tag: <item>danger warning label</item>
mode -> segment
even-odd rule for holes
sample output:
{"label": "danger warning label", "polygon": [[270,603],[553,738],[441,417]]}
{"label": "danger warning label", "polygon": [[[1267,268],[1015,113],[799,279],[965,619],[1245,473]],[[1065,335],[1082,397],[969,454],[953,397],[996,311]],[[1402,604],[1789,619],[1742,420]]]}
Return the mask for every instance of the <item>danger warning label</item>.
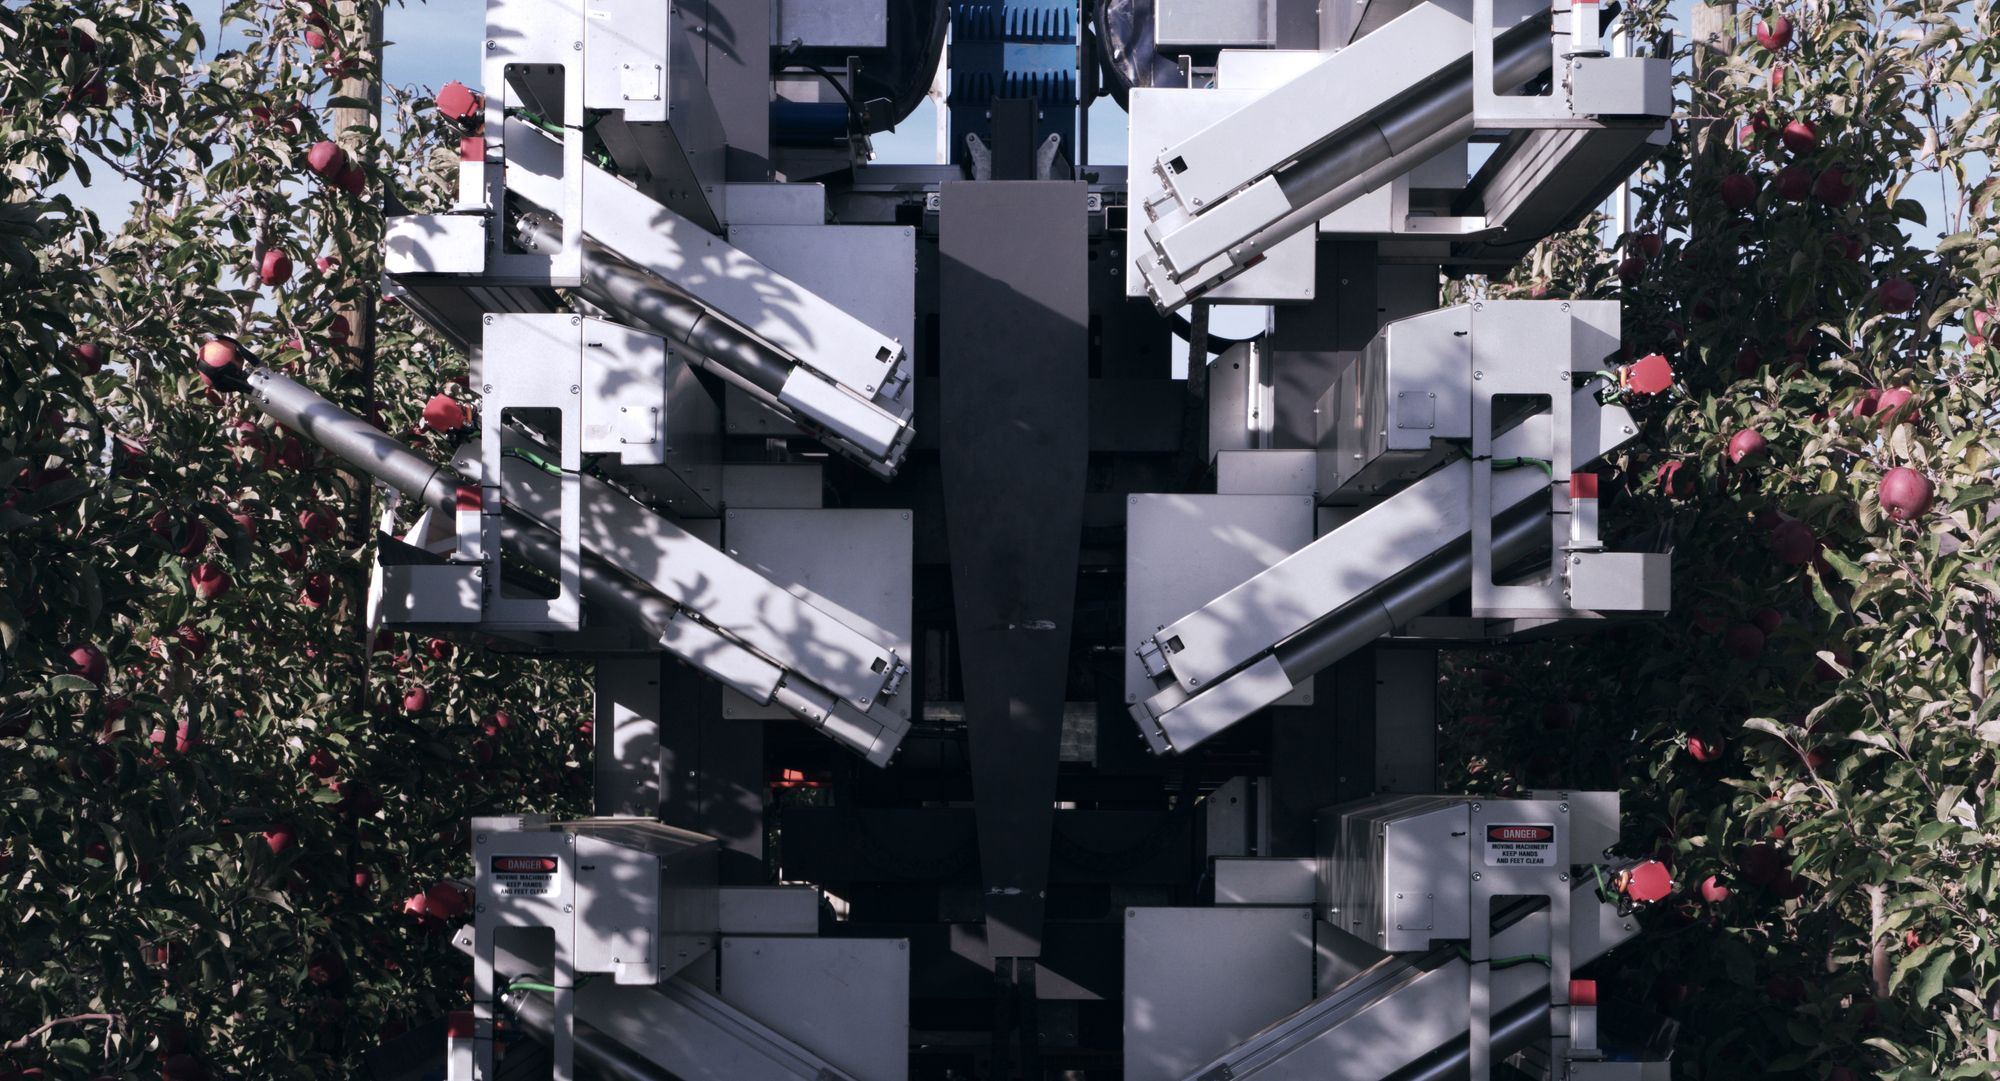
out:
{"label": "danger warning label", "polygon": [[1485,846],[1485,865],[1490,866],[1547,866],[1555,863],[1555,827],[1551,824],[1492,824],[1487,827]]}
{"label": "danger warning label", "polygon": [[557,893],[556,877],[560,865],[556,858],[543,856],[493,856],[490,869],[497,890],[503,896],[547,896]]}

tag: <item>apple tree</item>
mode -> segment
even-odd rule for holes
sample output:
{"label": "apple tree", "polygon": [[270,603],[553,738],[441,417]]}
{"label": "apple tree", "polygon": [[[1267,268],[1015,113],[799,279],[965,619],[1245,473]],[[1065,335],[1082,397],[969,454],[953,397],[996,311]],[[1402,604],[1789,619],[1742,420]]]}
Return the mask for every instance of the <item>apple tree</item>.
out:
{"label": "apple tree", "polygon": [[1446,679],[1448,764],[1473,791],[1502,791],[1561,783],[1623,789],[1628,854],[1667,861],[1678,892],[1646,915],[1647,938],[1605,992],[1681,1022],[1677,1064],[1684,1077],[1985,1077],[2000,1056],[2000,789],[1995,779],[2000,703],[1990,693],[2000,527],[1994,504],[2000,358],[1988,322],[2000,298],[2000,254],[1989,161],[2000,127],[1995,10],[1959,0],[1825,1],[1740,9],[1722,44],[1682,50],[1684,114],[1672,143],[1635,192],[1635,227],[1607,252],[1589,230],[1554,240],[1513,281],[1472,284],[1497,293],[1622,297],[1628,355],[1664,354],[1679,376],[1673,393],[1641,406],[1645,443],[1611,462],[1602,485],[1620,546],[1674,552],[1674,612],[1573,639],[1458,657]]}
{"label": "apple tree", "polygon": [[[421,89],[388,89],[387,124],[332,128],[336,80],[374,71],[365,13],[348,4],[228,2],[217,42],[180,0],[31,0],[0,11],[0,523],[0,910],[0,1073],[40,1069],[55,1077],[347,1077],[384,1035],[464,1001],[466,972],[442,933],[465,910],[466,823],[473,814],[586,808],[590,699],[577,666],[367,631],[367,559],[383,500],[297,437],[204,386],[194,359],[202,335],[227,334],[393,431],[445,454],[466,433],[434,398],[463,402],[463,363],[390,303],[366,329],[350,321],[375,288],[384,205],[436,206],[454,184],[458,138]],[[112,228],[54,186],[125,181],[138,193],[128,222]]]}

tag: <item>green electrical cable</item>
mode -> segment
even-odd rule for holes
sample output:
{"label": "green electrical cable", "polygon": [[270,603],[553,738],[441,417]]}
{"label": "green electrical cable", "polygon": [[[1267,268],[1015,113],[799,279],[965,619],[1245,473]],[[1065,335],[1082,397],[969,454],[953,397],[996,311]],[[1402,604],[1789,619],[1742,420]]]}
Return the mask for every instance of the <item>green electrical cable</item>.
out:
{"label": "green electrical cable", "polygon": [[1516,457],[1518,458],[1493,459],[1492,468],[1497,471],[1532,465],[1542,469],[1552,480],[1553,474],[1552,464],[1548,461],[1534,458]]}
{"label": "green electrical cable", "polygon": [[511,457],[524,461],[553,476],[561,477],[564,472],[560,466],[531,451],[519,448],[510,448],[503,451],[503,457]]}
{"label": "green electrical cable", "polygon": [[[1533,954],[1524,954],[1493,959],[1488,962],[1493,969],[1498,970],[1509,968],[1528,963],[1538,963],[1549,967],[1552,963],[1547,955]],[[1464,960],[1471,962],[1472,958],[1468,949],[1460,945],[1456,950]]]}

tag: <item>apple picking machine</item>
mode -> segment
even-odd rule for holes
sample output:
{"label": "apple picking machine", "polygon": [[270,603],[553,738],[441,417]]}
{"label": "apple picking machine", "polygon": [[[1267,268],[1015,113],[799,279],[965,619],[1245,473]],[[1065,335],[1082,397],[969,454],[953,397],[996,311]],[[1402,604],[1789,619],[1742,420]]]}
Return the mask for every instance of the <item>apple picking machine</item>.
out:
{"label": "apple picking machine", "polygon": [[[1661,865],[1619,857],[1617,792],[1438,795],[1438,650],[1586,630],[1666,610],[1669,556],[1607,544],[1591,464],[1636,437],[1629,397],[1667,388],[1656,359],[1620,367],[1620,308],[1608,300],[1441,300],[1445,279],[1503,271],[1601,205],[1667,137],[1669,61],[1630,54],[1615,6],[1579,0],[755,0],[486,0],[477,94],[453,86],[464,134],[455,204],[389,218],[384,288],[468,357],[477,413],[447,462],[418,453],[240,348],[208,375],[395,493],[379,542],[370,617],[380,626],[594,663],[595,817],[474,821],[475,915],[457,936],[474,976],[472,1006],[379,1065],[378,1077],[856,1081],[1037,1078],[1217,1081],[1665,1077],[1672,1026],[1595,976],[1669,886]],[[930,101],[937,164],[875,162],[881,138]]]}

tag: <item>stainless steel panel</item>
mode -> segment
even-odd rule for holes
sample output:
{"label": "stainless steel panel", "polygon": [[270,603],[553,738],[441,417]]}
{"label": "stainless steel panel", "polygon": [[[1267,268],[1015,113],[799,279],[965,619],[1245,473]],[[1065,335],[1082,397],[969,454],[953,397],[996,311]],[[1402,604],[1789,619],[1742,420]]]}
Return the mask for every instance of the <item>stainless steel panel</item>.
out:
{"label": "stainless steel panel", "polygon": [[1310,450],[1261,450],[1225,450],[1217,455],[1217,493],[1228,495],[1296,495],[1310,498],[1315,495],[1317,481],[1316,454]]}
{"label": "stainless steel panel", "polygon": [[1124,1075],[1127,1081],[1179,1081],[1219,1054],[1312,1001],[1314,956],[1311,911],[1307,908],[1127,908],[1124,967]]}
{"label": "stainless steel panel", "polygon": [[1617,552],[1592,551],[1570,553],[1569,574],[1573,605],[1578,609],[1603,612],[1644,612],[1663,613],[1670,609],[1671,557],[1663,553]]}
{"label": "stainless steel panel", "polygon": [[1216,905],[1311,905],[1315,901],[1317,878],[1317,861],[1308,857],[1261,858],[1219,857],[1214,860],[1213,876]]}
{"label": "stainless steel panel", "polygon": [[826,222],[825,186],[817,183],[782,183],[734,183],[726,185],[729,224],[733,227],[741,225],[820,225]]}
{"label": "stainless steel panel", "polygon": [[822,466],[815,464],[730,463],[722,467],[724,499],[729,506],[738,509],[767,508],[819,508],[822,504],[824,479]]}
{"label": "stainless steel panel", "polygon": [[810,886],[741,886],[721,888],[718,892],[718,928],[724,935],[814,935],[819,929],[820,889]]}
{"label": "stainless steel panel", "polygon": [[[1129,643],[1134,647],[1159,627],[1195,610],[1312,542],[1313,517],[1311,496],[1150,494],[1131,496],[1127,508],[1127,578],[1125,622]],[[1133,704],[1151,696],[1155,686],[1130,648],[1124,658],[1127,701]]]}
{"label": "stainless steel panel", "polygon": [[[875,330],[902,343],[906,351],[915,340],[915,229],[902,226],[842,225],[768,225],[744,223],[731,229],[730,238],[741,250]],[[726,396],[726,426],[732,434],[796,435],[797,427],[732,386]],[[914,401],[914,389],[906,389],[894,410],[905,417]]]}
{"label": "stainless steel panel", "polygon": [[394,276],[417,274],[454,274],[477,275],[485,270],[487,216],[483,214],[394,215],[386,221],[384,273]]}
{"label": "stainless steel panel", "polygon": [[1155,40],[1161,46],[1273,46],[1277,42],[1276,19],[1277,0],[1159,0],[1156,6]]}
{"label": "stainless steel panel", "polygon": [[880,48],[887,46],[887,0],[777,0],[771,45],[775,47]]}
{"label": "stainless steel panel", "polygon": [[904,1081],[908,1071],[909,954],[907,939],[833,939],[729,936],[722,939],[720,998],[767,1026],[808,1048],[860,1081]]}
{"label": "stainless steel panel", "polygon": [[1672,113],[1671,63],[1663,59],[1628,57],[1578,58],[1571,70],[1571,97],[1574,110],[1581,115],[1666,117]]}
{"label": "stainless steel panel", "polygon": [[[904,658],[912,657],[912,618],[913,528],[909,511],[846,509],[817,510],[745,509],[728,511],[724,518],[725,552],[761,576]],[[762,705],[726,690],[723,707],[725,717],[776,718],[788,715],[777,705]],[[908,720],[915,694],[902,693],[884,701],[883,707]]]}

